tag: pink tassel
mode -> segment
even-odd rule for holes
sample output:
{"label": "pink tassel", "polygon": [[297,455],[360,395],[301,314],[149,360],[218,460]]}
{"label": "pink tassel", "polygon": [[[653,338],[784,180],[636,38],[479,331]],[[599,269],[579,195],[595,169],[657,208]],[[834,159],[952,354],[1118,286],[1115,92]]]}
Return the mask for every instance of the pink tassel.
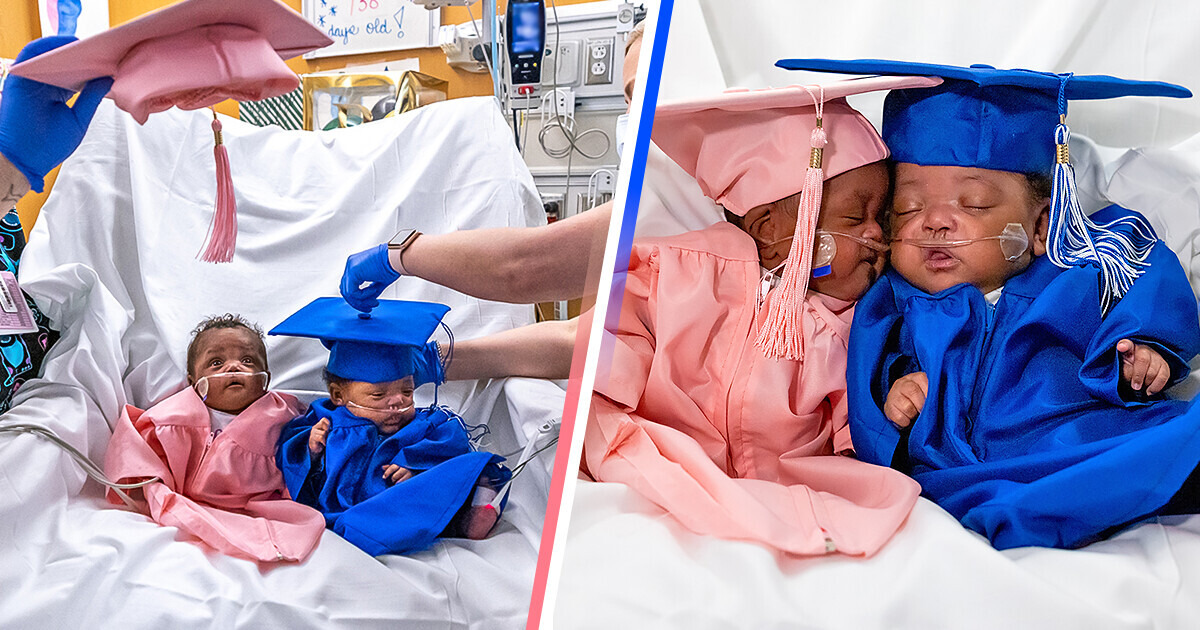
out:
{"label": "pink tassel", "polygon": [[801,307],[807,291],[811,269],[815,234],[822,202],[823,186],[822,152],[828,141],[819,117],[811,138],[810,164],[806,172],[799,205],[797,225],[781,283],[767,298],[768,312],[755,343],[767,357],[801,361],[804,355],[803,326]]}
{"label": "pink tassel", "polygon": [[236,201],[232,183],[229,159],[222,137],[222,126],[213,110],[214,119],[212,125],[215,141],[214,153],[216,165],[217,190],[214,215],[206,240],[206,245],[199,257],[204,262],[216,263],[231,262],[234,253],[237,235],[237,214]]}

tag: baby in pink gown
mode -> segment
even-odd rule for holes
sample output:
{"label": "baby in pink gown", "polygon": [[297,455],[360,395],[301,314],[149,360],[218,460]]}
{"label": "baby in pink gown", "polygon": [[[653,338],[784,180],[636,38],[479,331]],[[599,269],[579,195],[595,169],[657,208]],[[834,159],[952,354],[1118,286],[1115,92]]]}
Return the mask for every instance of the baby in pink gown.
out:
{"label": "baby in pink gown", "polygon": [[[137,509],[162,525],[174,526],[224,554],[260,561],[302,561],[313,551],[326,524],[318,511],[290,500],[283,479],[274,461],[275,445],[283,426],[304,409],[292,395],[268,391],[269,375],[262,331],[237,315],[226,315],[203,320],[196,330],[187,354],[188,387],[144,411],[128,404],[117,422],[105,459],[105,473],[113,482],[128,483],[154,478],[160,480],[131,493]],[[118,494],[109,489],[109,502],[121,504]]]}
{"label": "baby in pink gown", "polygon": [[[795,555],[837,553],[873,555],[901,526],[919,495],[919,485],[900,473],[854,460],[847,421],[846,384],[847,341],[854,305],[882,270],[886,256],[879,216],[889,196],[888,151],[871,125],[840,96],[918,81],[911,78],[882,78],[824,86],[824,90],[796,88],[729,93],[713,98],[658,107],[653,138],[665,153],[696,178],[703,192],[723,206],[729,221],[669,238],[634,241],[617,328],[605,331],[612,363],[598,376],[585,435],[583,467],[594,480],[626,483],[695,533],[755,542]],[[821,99],[822,129],[827,142],[821,158],[812,161],[809,149]],[[824,167],[809,174],[823,177],[825,183],[804,185],[810,162]],[[770,313],[791,308],[796,318],[779,325]],[[779,283],[776,271],[792,266],[794,276]]]}

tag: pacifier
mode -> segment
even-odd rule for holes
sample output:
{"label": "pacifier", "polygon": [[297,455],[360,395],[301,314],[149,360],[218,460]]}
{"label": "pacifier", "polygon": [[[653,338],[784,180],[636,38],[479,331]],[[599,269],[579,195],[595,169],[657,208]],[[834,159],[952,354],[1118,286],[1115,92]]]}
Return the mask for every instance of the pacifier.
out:
{"label": "pacifier", "polygon": [[1014,261],[1020,258],[1029,248],[1029,239],[1024,227],[1019,223],[1008,223],[1000,235],[968,239],[957,240],[908,238],[892,239],[892,243],[901,243],[918,247],[932,249],[955,248],[964,246],[981,241],[996,240],[1000,243],[1001,252],[1007,260]]}
{"label": "pacifier", "polygon": [[252,378],[261,376],[263,379],[263,384],[262,388],[265,392],[269,383],[270,376],[268,372],[244,372],[236,371],[234,372],[226,372],[205,376],[197,380],[194,386],[197,394],[202,400],[206,400],[210,389],[209,383],[208,379],[215,378],[247,377]]}

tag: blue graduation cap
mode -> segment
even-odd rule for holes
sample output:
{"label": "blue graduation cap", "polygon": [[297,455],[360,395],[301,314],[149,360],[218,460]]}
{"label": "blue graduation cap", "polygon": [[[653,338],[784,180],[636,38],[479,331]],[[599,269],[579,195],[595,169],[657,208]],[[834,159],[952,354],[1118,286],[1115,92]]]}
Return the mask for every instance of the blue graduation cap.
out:
{"label": "blue graduation cap", "polygon": [[379,304],[370,314],[360,313],[339,297],[317,298],[271,330],[268,334],[319,339],[330,352],[327,368],[331,374],[345,379],[375,383],[394,381],[413,374],[416,386],[428,383],[439,384],[444,381],[444,372],[435,343],[429,340],[439,327],[446,327],[442,319],[451,307],[437,303],[394,300],[380,300]]}
{"label": "blue graduation cap", "polygon": [[1075,195],[1075,179],[1068,152],[1069,129],[1066,125],[1067,101],[1129,96],[1191,97],[1190,90],[1171,83],[1128,80],[1105,75],[1058,74],[1021,69],[1003,70],[980,64],[967,67],[883,60],[782,59],[775,64],[780,68],[849,74],[937,76],[944,82],[934,87],[894,90],[885,98],[882,135],[895,161],[926,166],[959,166],[1052,176],[1053,185],[1047,256],[1059,267],[1094,265],[1101,271],[1101,305],[1104,312],[1127,292],[1147,264],[1149,253],[1157,239],[1148,223],[1139,217],[1125,217],[1100,226],[1084,214]]}

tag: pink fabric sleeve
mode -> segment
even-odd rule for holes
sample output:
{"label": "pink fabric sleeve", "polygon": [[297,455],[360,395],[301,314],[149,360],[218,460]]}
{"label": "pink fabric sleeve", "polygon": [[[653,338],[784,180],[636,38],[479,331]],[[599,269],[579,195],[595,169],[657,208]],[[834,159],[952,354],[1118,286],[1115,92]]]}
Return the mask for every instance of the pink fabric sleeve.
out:
{"label": "pink fabric sleeve", "polygon": [[[658,247],[634,243],[630,255],[629,269],[625,277],[625,290],[620,307],[620,315],[617,330],[605,328],[600,361],[601,371],[596,380],[595,392],[606,397],[626,410],[636,409],[645,390],[655,351],[655,320],[657,309]],[[611,360],[603,352],[606,346],[611,348]]]}
{"label": "pink fabric sleeve", "polygon": [[[133,483],[158,476],[168,488],[176,483],[167,465],[164,450],[155,433],[153,423],[141,420],[145,411],[127,404],[117,421],[106,452],[104,469],[107,477],[116,483]],[[148,508],[140,500],[144,493],[139,489],[127,492],[137,502],[141,511],[148,514]],[[111,488],[105,493],[109,502],[115,505],[125,504]]]}

